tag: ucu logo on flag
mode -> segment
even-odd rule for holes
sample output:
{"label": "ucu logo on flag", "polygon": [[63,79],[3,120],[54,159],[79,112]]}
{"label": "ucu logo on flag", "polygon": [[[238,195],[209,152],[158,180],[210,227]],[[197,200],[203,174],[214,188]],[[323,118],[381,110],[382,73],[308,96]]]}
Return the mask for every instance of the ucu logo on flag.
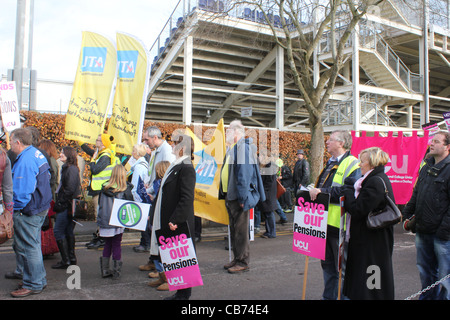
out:
{"label": "ucu logo on flag", "polygon": [[138,51],[134,50],[126,50],[122,51],[117,51],[118,64],[119,78],[134,78],[135,74],[138,57]]}
{"label": "ucu logo on flag", "polygon": [[83,47],[83,53],[81,69],[82,72],[92,72],[101,73],[104,71],[105,61],[106,63],[107,47]]}
{"label": "ucu logo on flag", "polygon": [[217,170],[217,164],[214,158],[203,150],[200,151],[193,154],[200,156],[201,158],[195,169],[196,173],[196,182],[202,184],[208,185],[212,185],[214,180],[215,174]]}

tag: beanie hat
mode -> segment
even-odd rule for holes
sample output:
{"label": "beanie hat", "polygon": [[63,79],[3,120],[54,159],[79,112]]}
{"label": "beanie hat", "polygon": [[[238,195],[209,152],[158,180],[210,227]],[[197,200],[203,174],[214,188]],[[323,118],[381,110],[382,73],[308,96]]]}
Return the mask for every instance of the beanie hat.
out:
{"label": "beanie hat", "polygon": [[111,144],[114,139],[113,137],[107,134],[101,134],[101,139],[102,143],[105,147],[106,148],[110,148]]}
{"label": "beanie hat", "polygon": [[101,134],[101,137],[102,143],[105,147],[105,149],[109,149],[111,152],[110,158],[111,160],[111,164],[113,164],[115,162],[116,146],[112,141],[114,140],[114,137],[107,134]]}

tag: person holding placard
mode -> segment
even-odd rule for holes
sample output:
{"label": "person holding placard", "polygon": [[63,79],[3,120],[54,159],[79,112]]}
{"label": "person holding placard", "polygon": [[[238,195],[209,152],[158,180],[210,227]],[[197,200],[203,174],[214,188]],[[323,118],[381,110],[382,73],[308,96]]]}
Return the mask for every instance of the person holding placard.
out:
{"label": "person holding placard", "polygon": [[[105,243],[102,255],[100,258],[101,273],[103,278],[112,276],[114,279],[118,279],[121,274],[122,265],[121,254],[121,245],[122,235],[124,231],[123,227],[112,226],[109,224],[114,203],[114,199],[120,199],[133,201],[132,189],[132,185],[127,182],[127,174],[124,165],[115,165],[112,171],[110,180],[103,187],[99,196],[99,204],[97,222],[99,229],[99,235],[104,239]],[[113,260],[113,270],[110,269],[110,261],[111,255]]]}
{"label": "person holding placard", "polygon": [[360,177],[359,160],[350,153],[352,142],[352,136],[348,131],[338,130],[332,133],[326,143],[327,151],[332,155],[321,172],[316,182],[315,187],[309,191],[312,202],[320,192],[330,194],[330,204],[328,213],[327,239],[325,260],[321,260],[324,280],[324,289],[322,297],[325,300],[336,300],[338,296],[339,279],[338,260],[339,232],[341,211],[339,199],[342,195],[342,188],[344,181],[347,177],[352,177],[356,179]]}
{"label": "person holding placard", "polygon": [[[155,231],[168,227],[174,232],[180,224],[187,223],[189,230],[194,231],[194,192],[196,180],[196,175],[195,170],[192,164],[194,146],[192,138],[187,135],[177,132],[175,132],[172,138],[174,145],[172,146],[174,154],[176,158],[171,164],[167,170],[161,182],[160,188],[156,196],[156,200],[150,211],[150,215],[153,216],[151,244],[150,254],[154,259],[161,260],[157,239]],[[186,288],[177,291],[174,295],[166,298],[168,300],[187,300],[191,297],[192,288]],[[160,277],[165,277],[163,271]]]}

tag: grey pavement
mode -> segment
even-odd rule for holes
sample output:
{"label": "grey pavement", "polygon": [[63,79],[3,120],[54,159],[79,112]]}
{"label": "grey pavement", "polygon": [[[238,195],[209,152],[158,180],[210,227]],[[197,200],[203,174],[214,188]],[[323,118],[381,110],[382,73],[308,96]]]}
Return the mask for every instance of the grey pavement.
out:
{"label": "grey pavement", "polygon": [[[222,266],[229,261],[229,251],[225,250],[227,229],[225,226],[215,225],[203,228],[202,241],[197,244],[197,255],[204,285],[193,288],[191,301],[250,301],[301,301],[305,267],[305,256],[292,252],[292,226],[293,214],[286,214],[290,223],[283,226],[277,225],[277,239],[264,239],[256,236],[255,241],[251,242],[250,271],[240,274],[229,274]],[[51,265],[59,261],[59,253],[44,261],[47,273],[48,286],[42,293],[24,298],[21,300],[159,300],[170,295],[170,292],[159,292],[147,285],[150,280],[145,272],[139,271],[137,267],[147,262],[148,253],[135,253],[132,248],[139,243],[140,232],[125,232],[122,245],[123,274],[118,281],[100,278],[99,260],[102,250],[88,250],[84,244],[90,240],[96,228],[95,222],[82,221],[83,226],[78,225],[75,229],[77,238],[76,253],[81,274],[81,289],[69,289],[68,282],[71,274],[64,271],[51,269]],[[395,227],[394,262],[394,272],[396,295],[396,300],[402,300],[420,290],[419,274],[415,265],[416,254],[413,235],[403,231],[399,224]],[[306,291],[306,300],[320,300],[323,287],[322,272],[319,259],[309,258]],[[15,256],[9,241],[0,247],[0,269],[3,274],[15,269]],[[9,293],[17,287],[19,281],[7,279],[0,275],[0,300],[13,300]]]}

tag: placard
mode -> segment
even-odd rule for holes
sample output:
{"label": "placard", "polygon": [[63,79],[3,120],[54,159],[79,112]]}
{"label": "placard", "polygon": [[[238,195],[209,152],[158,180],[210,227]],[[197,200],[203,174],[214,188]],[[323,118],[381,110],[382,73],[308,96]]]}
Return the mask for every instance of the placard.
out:
{"label": "placard", "polygon": [[145,231],[150,208],[149,204],[132,201],[128,200],[116,199],[115,198],[113,206],[109,223],[110,225],[120,227],[143,231]]}
{"label": "placard", "polygon": [[342,264],[344,257],[344,247],[346,239],[346,233],[349,232],[349,221],[351,217],[352,216],[348,215],[347,228],[346,225],[346,214],[344,205],[345,203],[345,198],[346,197],[342,196],[339,198],[341,211],[340,220],[339,241],[339,245],[338,266],[338,270],[342,270]]}
{"label": "placard", "polygon": [[20,128],[20,118],[16,87],[14,81],[7,81],[5,82],[0,82],[0,105],[1,115],[4,131],[11,133],[15,129]]}
{"label": "placard", "polygon": [[171,231],[169,227],[154,231],[158,240],[159,251],[162,263],[169,287],[170,291],[178,290],[203,285],[203,283],[194,246],[187,223],[179,224],[175,231]]}
{"label": "placard", "polygon": [[302,254],[323,260],[325,259],[325,254],[327,231],[327,225],[329,201],[330,197],[329,194],[323,193],[319,193],[315,201],[312,201],[309,194],[309,191],[300,191],[297,197],[294,216],[293,237],[293,251]]}

